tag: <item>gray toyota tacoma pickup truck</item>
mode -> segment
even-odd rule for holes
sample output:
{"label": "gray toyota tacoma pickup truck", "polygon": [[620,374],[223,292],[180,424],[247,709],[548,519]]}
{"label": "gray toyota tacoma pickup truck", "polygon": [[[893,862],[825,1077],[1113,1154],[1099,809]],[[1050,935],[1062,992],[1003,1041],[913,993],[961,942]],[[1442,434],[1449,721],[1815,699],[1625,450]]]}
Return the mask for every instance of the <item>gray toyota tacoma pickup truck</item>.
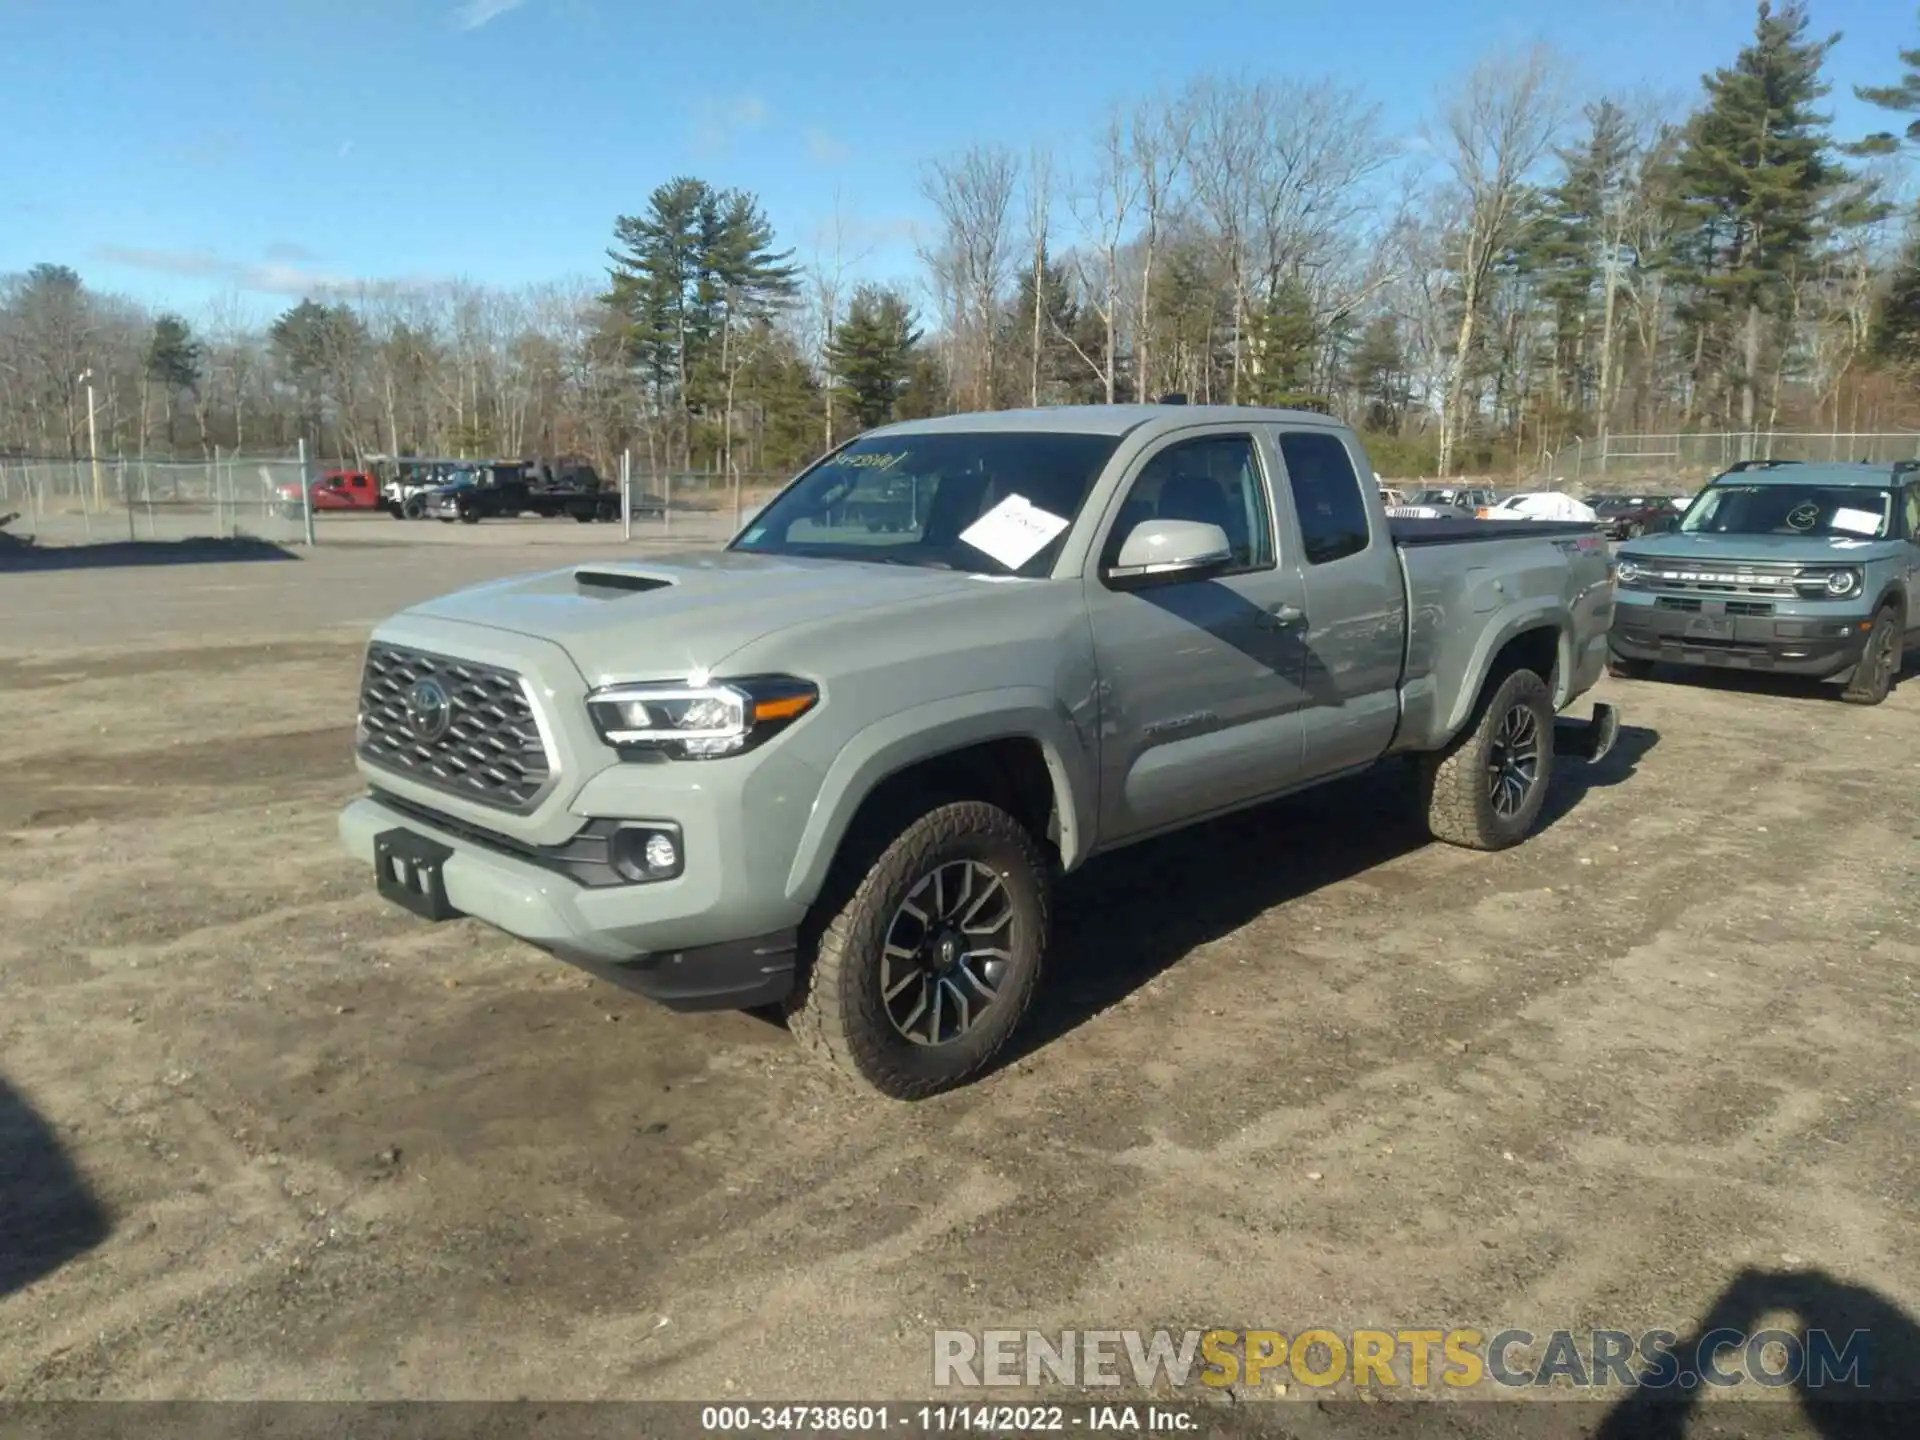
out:
{"label": "gray toyota tacoma pickup truck", "polygon": [[[1152,404],[963,415],[869,430],[800,475],[719,552],[581,565],[476,587],[408,609],[376,628],[364,662],[356,760],[371,789],[341,814],[340,833],[384,895],[430,921],[472,915],[616,983],[680,1009],[783,1007],[801,1042],[877,1092],[911,1099],[966,1080],[987,1066],[1026,1012],[1046,956],[1054,881],[1100,853],[1405,756],[1433,835],[1478,850],[1518,843],[1540,816],[1557,748],[1597,760],[1618,726],[1606,705],[1584,721],[1556,718],[1604,669],[1613,596],[1611,557],[1595,525],[1388,518],[1354,432],[1315,413]],[[903,527],[866,523],[881,500],[910,517]]]}

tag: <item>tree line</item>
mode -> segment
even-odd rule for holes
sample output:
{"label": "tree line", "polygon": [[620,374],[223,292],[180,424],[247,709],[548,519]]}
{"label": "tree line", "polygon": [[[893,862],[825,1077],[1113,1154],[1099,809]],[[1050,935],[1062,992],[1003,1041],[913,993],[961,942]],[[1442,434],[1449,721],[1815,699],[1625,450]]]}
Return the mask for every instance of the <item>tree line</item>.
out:
{"label": "tree line", "polygon": [[[1532,465],[1574,439],[1614,430],[1898,429],[1920,423],[1920,213],[1895,198],[1902,152],[1920,146],[1920,118],[1875,135],[1837,136],[1822,108],[1835,35],[1817,32],[1805,0],[1762,1],[1751,33],[1684,108],[1639,94],[1576,100],[1551,50],[1493,54],[1460,81],[1416,140],[1395,139],[1365,92],[1336,78],[1209,75],[1113,111],[1071,173],[1046,152],[980,144],[927,165],[921,283],[876,285],[841,244],[803,264],[752,194],[681,175],[616,220],[602,276],[511,292],[470,284],[316,293],[258,327],[230,300],[192,322],[89,287],[72,267],[48,263],[0,282],[0,452],[84,455],[91,384],[102,452],[187,457],[308,442],[324,454],[584,455],[605,464],[626,447],[649,469],[790,470],[863,427],[962,409],[1157,399],[1315,406],[1359,424],[1385,474],[1487,472]],[[1920,46],[1889,57],[1889,82],[1857,93],[1892,116],[1920,117]]]}

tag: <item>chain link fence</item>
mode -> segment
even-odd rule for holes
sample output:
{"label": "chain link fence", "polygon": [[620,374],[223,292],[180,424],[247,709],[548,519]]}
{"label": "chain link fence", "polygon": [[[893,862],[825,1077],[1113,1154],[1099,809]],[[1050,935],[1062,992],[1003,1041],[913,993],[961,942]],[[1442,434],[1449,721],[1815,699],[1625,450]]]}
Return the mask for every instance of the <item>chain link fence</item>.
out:
{"label": "chain link fence", "polygon": [[792,478],[788,472],[747,472],[733,476],[696,472],[643,473],[629,468],[625,483],[631,537],[684,539],[690,544],[720,544],[729,539]]}
{"label": "chain link fence", "polygon": [[301,543],[306,537],[301,460],[282,457],[219,456],[200,463],[153,462],[122,458],[70,461],[0,460],[0,516],[11,516],[8,533],[53,545],[121,542],[251,538],[279,544]]}
{"label": "chain link fence", "polygon": [[1920,458],[1920,432],[1712,432],[1684,434],[1616,434],[1581,441],[1545,458],[1536,472],[1535,488],[1558,489],[1581,497],[1639,489],[1688,495],[1742,459],[1776,459],[1809,462],[1860,462],[1890,465],[1897,460]]}

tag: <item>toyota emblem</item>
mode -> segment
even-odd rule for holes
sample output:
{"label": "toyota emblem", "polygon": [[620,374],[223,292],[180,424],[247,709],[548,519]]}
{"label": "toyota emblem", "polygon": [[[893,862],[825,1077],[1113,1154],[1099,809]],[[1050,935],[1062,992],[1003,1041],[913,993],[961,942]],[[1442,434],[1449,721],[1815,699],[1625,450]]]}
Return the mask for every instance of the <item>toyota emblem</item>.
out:
{"label": "toyota emblem", "polygon": [[451,724],[451,703],[447,691],[437,680],[430,677],[417,680],[408,692],[406,699],[406,717],[409,730],[417,740],[430,743],[445,735]]}

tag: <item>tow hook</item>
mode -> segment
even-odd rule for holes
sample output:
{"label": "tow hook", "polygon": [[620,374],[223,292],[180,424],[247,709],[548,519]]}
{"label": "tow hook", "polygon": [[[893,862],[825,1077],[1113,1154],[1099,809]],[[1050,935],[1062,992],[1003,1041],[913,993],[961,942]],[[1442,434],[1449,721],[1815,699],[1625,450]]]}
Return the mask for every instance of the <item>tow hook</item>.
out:
{"label": "tow hook", "polygon": [[1595,763],[1605,758],[1615,744],[1619,728],[1619,718],[1617,708],[1607,703],[1594,703],[1592,718],[1585,720],[1563,717],[1556,717],[1556,751]]}

